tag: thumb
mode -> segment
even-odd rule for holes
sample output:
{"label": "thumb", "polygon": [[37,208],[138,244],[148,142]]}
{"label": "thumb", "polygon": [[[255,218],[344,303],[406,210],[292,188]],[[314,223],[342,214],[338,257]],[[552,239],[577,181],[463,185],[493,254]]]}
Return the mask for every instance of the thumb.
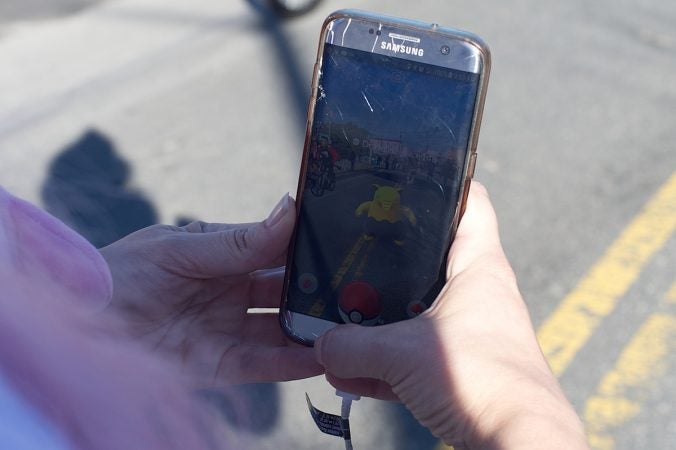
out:
{"label": "thumb", "polygon": [[387,328],[382,326],[377,328],[367,327],[351,324],[345,324],[333,328],[320,337],[315,343],[315,359],[331,374],[341,378],[371,378],[384,381],[392,365],[392,358]]}
{"label": "thumb", "polygon": [[295,209],[291,198],[286,194],[273,209],[268,218],[261,222],[243,224],[210,226],[211,231],[199,233],[182,233],[175,243],[177,255],[196,277],[217,277],[249,273],[253,271],[279,265],[279,259],[286,251],[295,221]]}

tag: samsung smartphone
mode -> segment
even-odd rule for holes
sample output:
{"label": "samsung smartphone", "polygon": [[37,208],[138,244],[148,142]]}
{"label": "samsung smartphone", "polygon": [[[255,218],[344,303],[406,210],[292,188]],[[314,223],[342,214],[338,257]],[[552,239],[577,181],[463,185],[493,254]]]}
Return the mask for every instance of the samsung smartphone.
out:
{"label": "samsung smartphone", "polygon": [[435,25],[349,10],[333,13],[324,23],[314,73],[297,199],[297,225],[290,245],[280,317],[284,330],[293,340],[310,345],[324,332],[339,324],[381,325],[415,317],[431,305],[444,284],[446,256],[461,215],[476,161],[476,148],[491,59],[488,48],[476,35]]}

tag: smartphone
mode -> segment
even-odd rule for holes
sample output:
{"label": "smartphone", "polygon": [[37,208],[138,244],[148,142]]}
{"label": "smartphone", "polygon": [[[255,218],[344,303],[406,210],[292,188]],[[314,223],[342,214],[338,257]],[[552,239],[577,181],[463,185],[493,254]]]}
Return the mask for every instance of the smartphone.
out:
{"label": "smartphone", "polygon": [[437,25],[389,17],[353,10],[341,10],[330,15],[323,24],[314,72],[297,197],[297,224],[289,247],[280,317],[282,327],[290,338],[309,346],[324,332],[339,324],[384,325],[417,316],[432,304],[445,282],[446,257],[463,209],[476,161],[476,147],[490,67],[490,50],[478,36]]}

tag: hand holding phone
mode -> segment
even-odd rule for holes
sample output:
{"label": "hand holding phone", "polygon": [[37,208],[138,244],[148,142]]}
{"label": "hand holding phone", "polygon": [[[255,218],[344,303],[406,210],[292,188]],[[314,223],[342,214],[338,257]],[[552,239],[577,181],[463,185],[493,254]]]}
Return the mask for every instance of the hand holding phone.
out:
{"label": "hand holding phone", "polygon": [[501,248],[495,214],[484,188],[473,182],[469,196],[468,205],[449,256],[448,281],[433,306],[415,320],[404,321],[377,328],[350,325],[335,327],[317,340],[315,350],[317,360],[325,367],[327,380],[337,389],[359,395],[403,402],[416,418],[435,435],[456,448],[519,448],[586,449],[584,428],[548,366],[539,348],[526,306],[517,287],[514,274]]}
{"label": "hand holding phone", "polygon": [[288,257],[281,316],[282,326],[290,337],[307,345],[338,324],[383,325],[418,316],[433,303],[445,281],[445,258],[461,215],[476,160],[476,146],[490,64],[489,51],[479,38],[471,34],[438,26],[355,11],[340,11],[329,16],[322,29],[309,107],[305,146],[297,196],[298,218]]}

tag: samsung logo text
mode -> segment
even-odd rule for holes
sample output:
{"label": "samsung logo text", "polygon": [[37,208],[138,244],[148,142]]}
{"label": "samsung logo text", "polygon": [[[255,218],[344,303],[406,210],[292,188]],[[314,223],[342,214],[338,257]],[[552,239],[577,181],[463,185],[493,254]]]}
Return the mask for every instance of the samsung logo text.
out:
{"label": "samsung logo text", "polygon": [[394,44],[390,42],[381,42],[381,49],[391,51],[397,53],[419,56],[420,57],[424,56],[424,51],[422,48],[412,47],[400,44]]}

